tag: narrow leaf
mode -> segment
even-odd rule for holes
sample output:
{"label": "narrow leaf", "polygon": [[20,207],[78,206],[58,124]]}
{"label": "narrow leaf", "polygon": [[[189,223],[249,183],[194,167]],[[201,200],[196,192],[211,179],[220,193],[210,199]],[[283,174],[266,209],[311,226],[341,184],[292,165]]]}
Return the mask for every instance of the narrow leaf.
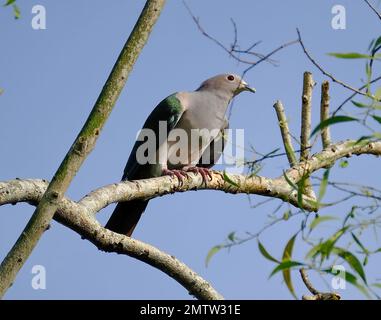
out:
{"label": "narrow leaf", "polygon": [[363,269],[363,267],[361,263],[355,255],[348,251],[344,249],[340,248],[334,248],[332,251],[345,260],[352,269],[357,272],[358,275],[363,279],[366,284],[366,278],[365,273]]}
{"label": "narrow leaf", "polygon": [[377,59],[379,55],[375,55],[374,57],[370,55],[353,52],[348,52],[350,53],[328,53],[329,56],[332,56],[337,58],[346,59]]}
{"label": "narrow leaf", "polygon": [[229,233],[227,237],[229,241],[230,240],[232,242],[236,241],[235,240],[235,232],[230,232],[232,233]]}
{"label": "narrow leaf", "polygon": [[377,121],[377,122],[381,124],[381,117],[373,115],[372,118]]}
{"label": "narrow leaf", "polygon": [[288,269],[296,266],[300,266],[304,265],[303,263],[295,261],[285,261],[281,263],[275,268],[274,268],[269,277],[270,278],[274,275],[280,271],[285,270],[283,269]]}
{"label": "narrow leaf", "polygon": [[7,0],[7,1],[4,5],[4,6],[8,6],[14,3],[16,0]]}
{"label": "narrow leaf", "polygon": [[365,254],[369,253],[368,249],[366,249],[364,245],[363,245],[355,234],[351,232],[352,237],[357,244],[363,251]]}
{"label": "narrow leaf", "polygon": [[358,119],[352,117],[346,116],[335,116],[330,118],[329,118],[319,123],[319,125],[315,127],[316,128],[312,131],[311,136],[312,137],[319,131],[329,126],[337,123],[354,121],[358,121]]}
{"label": "narrow leaf", "polygon": [[330,169],[326,169],[323,175],[323,179],[322,180],[319,188],[318,201],[320,203],[324,196],[325,195],[328,183],[328,181]]}
{"label": "narrow leaf", "polygon": [[352,104],[359,108],[369,108],[369,105],[367,105],[363,103],[358,102],[353,100],[351,100]]}
{"label": "narrow leaf", "polygon": [[224,170],[223,175],[223,177],[224,181],[225,181],[238,188],[239,188],[239,184],[238,184],[231,179]]}
{"label": "narrow leaf", "polygon": [[279,264],[280,262],[280,261],[276,259],[268,253],[268,252],[265,248],[258,239],[258,247],[261,254],[267,259],[273,262],[275,262]]}
{"label": "narrow leaf", "polygon": [[294,190],[298,190],[298,186],[289,179],[285,171],[284,173],[283,171],[283,175],[286,181]]}
{"label": "narrow leaf", "polygon": [[320,223],[327,221],[338,220],[338,218],[333,216],[320,216],[316,218],[311,222],[311,223],[309,227],[310,229],[311,230],[312,230],[317,227]]}
{"label": "narrow leaf", "polygon": [[213,247],[209,250],[209,251],[207,255],[205,263],[206,267],[208,267],[208,265],[212,257],[223,248],[222,247],[221,245],[217,245]]}
{"label": "narrow leaf", "polygon": [[[291,260],[293,248],[297,234],[296,234],[290,238],[285,247],[282,258],[282,262],[289,261]],[[292,282],[291,276],[291,272],[290,267],[286,269],[282,270],[283,278],[285,282],[287,287],[294,298],[297,299],[294,288]]]}
{"label": "narrow leaf", "polygon": [[[351,273],[347,271],[345,271],[345,281],[353,285],[354,286],[368,298],[372,298],[371,297],[368,291],[365,286],[364,286],[359,283],[358,282],[357,277]],[[326,269],[321,271],[337,276],[337,272],[333,272],[332,269]]]}

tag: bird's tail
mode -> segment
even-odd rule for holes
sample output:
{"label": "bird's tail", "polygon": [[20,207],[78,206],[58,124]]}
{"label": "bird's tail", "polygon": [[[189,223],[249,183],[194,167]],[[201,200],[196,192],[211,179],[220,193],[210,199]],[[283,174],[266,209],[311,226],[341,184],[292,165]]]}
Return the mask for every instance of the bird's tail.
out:
{"label": "bird's tail", "polygon": [[112,231],[129,236],[131,236],[141,216],[145,209],[148,204],[148,200],[134,200],[126,202],[119,202],[116,207],[105,227],[106,228]]}

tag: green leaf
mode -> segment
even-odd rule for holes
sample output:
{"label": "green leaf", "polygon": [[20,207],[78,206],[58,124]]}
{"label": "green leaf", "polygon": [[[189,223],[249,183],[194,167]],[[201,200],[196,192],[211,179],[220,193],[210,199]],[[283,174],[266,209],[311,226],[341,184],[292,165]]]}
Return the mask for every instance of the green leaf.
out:
{"label": "green leaf", "polygon": [[379,36],[375,42],[374,42],[372,51],[376,49],[380,44],[381,46],[381,35],[380,38]]}
{"label": "green leaf", "polygon": [[377,88],[377,89],[374,95],[375,100],[380,100],[381,96],[381,87]]}
{"label": "green leaf", "polygon": [[4,5],[4,6],[8,6],[14,3],[16,0],[7,0],[7,1]]}
{"label": "green leaf", "polygon": [[224,181],[225,181],[238,188],[240,187],[239,184],[238,184],[232,180],[231,179],[227,174],[225,170],[223,173],[223,177]]}
{"label": "green leaf", "polygon": [[373,283],[372,285],[373,287],[380,288],[381,290],[381,283]]}
{"label": "green leaf", "polygon": [[[291,260],[293,248],[297,234],[297,232],[295,235],[290,238],[285,247],[282,258],[282,262],[289,261]],[[297,299],[294,288],[292,282],[291,276],[291,272],[290,268],[287,268],[282,270],[283,278],[285,282],[287,287],[294,298]]]}
{"label": "green leaf", "polygon": [[296,184],[298,185],[297,200],[299,208],[301,208],[303,211],[303,196],[305,192],[305,183],[308,177],[309,176],[303,175],[299,182]]}
{"label": "green leaf", "polygon": [[339,164],[339,165],[341,168],[345,168],[348,167],[349,163],[347,160],[341,160]]}
{"label": "green leaf", "polygon": [[289,269],[296,266],[301,266],[306,264],[296,261],[292,261],[288,260],[281,263],[276,267],[274,268],[269,277],[270,278],[274,275],[280,271],[287,269]]}
{"label": "green leaf", "polygon": [[348,52],[350,53],[328,53],[329,56],[332,56],[337,58],[346,59],[378,59],[379,57],[379,55],[375,55],[374,57],[370,55],[353,52]]}
{"label": "green leaf", "polygon": [[[365,286],[361,285],[358,281],[356,276],[345,270],[345,281],[353,285],[354,286],[368,298],[370,299],[371,297],[368,291]],[[333,272],[332,269],[326,269],[321,271],[337,276],[337,272]]]}
{"label": "green leaf", "polygon": [[323,175],[323,178],[320,185],[319,190],[318,199],[318,203],[320,203],[324,196],[325,195],[328,183],[329,173],[330,173],[330,169],[326,169]]}
{"label": "green leaf", "polygon": [[232,242],[236,241],[235,240],[235,233],[237,232],[230,232],[227,237],[229,241],[230,240]]}
{"label": "green leaf", "polygon": [[357,206],[352,206],[351,210],[346,216],[344,219],[343,224],[344,227],[345,225],[348,221],[350,218],[354,218],[355,217],[355,213],[357,208]]}
{"label": "green leaf", "polygon": [[19,7],[15,4],[14,3],[13,8],[14,18],[17,19],[19,19],[21,15],[21,13]]}
{"label": "green leaf", "polygon": [[319,123],[319,125],[315,127],[316,128],[312,131],[311,136],[312,137],[319,131],[329,126],[337,123],[353,121],[358,121],[358,119],[352,117],[346,116],[333,116]]}
{"label": "green leaf", "polygon": [[258,239],[258,247],[261,254],[267,259],[273,262],[275,262],[279,264],[280,262],[280,261],[271,256],[265,248]]}
{"label": "green leaf", "polygon": [[306,255],[305,259],[309,259],[313,258],[319,254],[321,247],[321,243],[320,243],[316,245],[309,250]]}
{"label": "green leaf", "polygon": [[316,218],[315,218],[311,223],[309,227],[311,231],[315,228],[321,223],[327,221],[338,220],[338,218],[333,216],[320,216]]}
{"label": "green leaf", "polygon": [[352,104],[359,108],[369,108],[369,105],[364,104],[359,102],[357,102],[353,100],[351,100]]}
{"label": "green leaf", "polygon": [[208,267],[208,265],[212,257],[224,247],[220,245],[215,245],[217,246],[212,247],[209,251],[206,258],[205,263],[206,267]]}
{"label": "green leaf", "polygon": [[373,115],[372,114],[372,118],[377,121],[377,122],[381,124],[381,117]]}
{"label": "green leaf", "polygon": [[291,210],[286,210],[283,215],[283,219],[286,221],[290,218],[291,212]]}
{"label": "green leaf", "polygon": [[345,260],[352,269],[357,272],[358,275],[362,278],[365,283],[367,283],[365,273],[363,269],[363,267],[361,263],[355,255],[348,251],[344,249],[335,247],[337,248],[332,248],[332,251]]}
{"label": "green leaf", "polygon": [[327,240],[321,244],[320,251],[321,255],[322,253],[322,258],[328,257],[326,258],[328,258],[334,246],[339,239],[346,231],[349,227],[350,226],[345,226],[347,227],[344,227],[339,230],[334,234]]}
{"label": "green leaf", "polygon": [[283,175],[286,181],[294,190],[298,190],[298,186],[289,179],[285,171],[283,171]]}
{"label": "green leaf", "polygon": [[351,233],[352,237],[357,244],[363,251],[366,254],[370,253],[369,252],[369,250],[365,248],[365,247],[360,241],[356,235],[352,232]]}

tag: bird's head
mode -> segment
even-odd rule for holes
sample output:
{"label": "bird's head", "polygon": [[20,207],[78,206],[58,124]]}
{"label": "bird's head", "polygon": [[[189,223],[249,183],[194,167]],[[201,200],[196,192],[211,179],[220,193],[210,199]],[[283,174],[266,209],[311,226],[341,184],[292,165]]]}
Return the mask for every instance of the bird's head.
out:
{"label": "bird's head", "polygon": [[213,77],[204,81],[201,85],[197,90],[200,91],[206,90],[209,91],[221,91],[230,95],[233,97],[244,91],[248,91],[254,93],[257,91],[248,85],[241,77],[235,74],[222,74]]}

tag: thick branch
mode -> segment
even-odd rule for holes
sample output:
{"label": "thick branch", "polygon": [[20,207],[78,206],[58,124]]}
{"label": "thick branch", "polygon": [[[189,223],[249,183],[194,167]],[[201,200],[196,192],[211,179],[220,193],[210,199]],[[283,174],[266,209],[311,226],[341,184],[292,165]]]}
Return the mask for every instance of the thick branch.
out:
{"label": "thick branch", "polygon": [[[188,179],[184,179],[183,184],[179,187],[177,179],[169,176],[133,181],[124,181],[102,187],[90,193],[77,203],[64,198],[59,206],[60,211],[75,204],[81,206],[89,215],[93,215],[110,204],[122,201],[128,201],[136,199],[153,198],[176,192],[183,192],[191,190],[218,190],[234,194],[238,193],[253,194],[279,198],[298,206],[297,195],[282,175],[274,179],[257,176],[249,177],[241,175],[229,175],[229,180],[233,181],[236,185],[224,180],[223,175],[215,170],[212,174],[213,179],[204,184],[201,175],[189,173]],[[298,164],[284,172],[293,183],[297,183],[306,173],[311,174],[316,171],[327,166],[344,157],[349,157],[353,155],[369,154],[379,156],[381,155],[381,142],[371,142],[364,144],[357,143],[352,139],[332,145],[327,149],[310,157],[307,161]],[[45,180],[16,180],[0,182],[0,205],[21,202],[38,203],[48,184]],[[307,202],[303,204],[303,209],[312,211],[315,207]]]}
{"label": "thick branch", "polygon": [[[219,293],[214,290],[212,286],[183,263],[174,257],[150,245],[123,235],[118,234],[104,228],[97,222],[92,214],[91,208],[87,207],[81,202],[77,203],[64,197],[60,203],[54,219],[72,229],[91,242],[101,250],[109,252],[115,252],[121,254],[125,254],[145,262],[162,271],[174,279],[182,285],[193,295],[198,299],[209,300],[218,300],[223,298]],[[47,181],[38,179],[34,180],[21,180],[18,179],[7,182],[0,182],[0,203],[14,203],[22,201],[37,205],[41,199],[48,185]],[[89,198],[86,204],[90,204]]]}
{"label": "thick branch", "polygon": [[29,256],[40,238],[48,226],[59,204],[71,182],[83,162],[94,147],[97,139],[121,92],[132,68],[146,42],[151,31],[160,14],[161,10],[165,4],[165,0],[148,0],[134,28],[120,54],[85,124],[59,167],[30,220],[24,230],[19,237],[17,241],[0,266],[0,297],[2,297],[14,280],[18,272]]}
{"label": "thick branch", "polygon": [[[189,179],[185,179],[180,187],[176,178],[172,178],[168,176],[136,181],[125,181],[100,188],[90,193],[77,203],[64,197],[58,205],[58,209],[54,218],[91,241],[99,248],[106,251],[122,253],[143,261],[163,271],[180,283],[199,299],[219,299],[223,298],[210,285],[178,260],[145,243],[112,232],[101,227],[93,215],[111,203],[146,198],[152,198],[175,192],[182,192],[190,190],[205,189],[219,190],[229,193],[250,193],[279,198],[298,206],[297,191],[293,190],[283,175],[274,179],[256,176],[250,178],[240,175],[230,175],[229,180],[234,181],[234,185],[224,180],[223,175],[218,172],[212,172],[213,179],[205,185],[200,175],[189,173]],[[306,173],[310,174],[333,163],[341,158],[364,154],[381,155],[381,142],[356,143],[353,139],[332,145],[319,153],[314,155],[304,162],[299,163],[285,172],[289,180],[296,184]],[[40,202],[48,185],[46,180],[26,180],[17,179],[0,183],[0,205],[27,202],[36,205]],[[304,209],[312,211],[317,209],[313,199],[304,196],[302,204]]]}

